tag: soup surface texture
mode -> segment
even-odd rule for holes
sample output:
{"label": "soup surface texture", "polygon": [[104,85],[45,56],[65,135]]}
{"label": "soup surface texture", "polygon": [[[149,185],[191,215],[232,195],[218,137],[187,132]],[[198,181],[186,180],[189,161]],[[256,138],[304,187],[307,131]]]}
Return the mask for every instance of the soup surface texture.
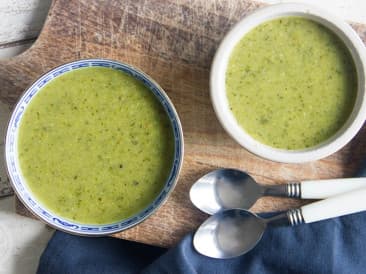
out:
{"label": "soup surface texture", "polygon": [[240,126],[255,139],[267,145],[277,148],[295,150],[314,146],[328,139],[340,129],[351,113],[355,101],[357,89],[357,78],[353,60],[348,50],[340,39],[332,32],[316,22],[298,17],[285,17],[264,23],[255,28],[245,35],[235,47],[230,57],[226,74],[226,92],[230,108]]}
{"label": "soup surface texture", "polygon": [[151,92],[142,83],[125,73],[108,68],[90,67],[68,72],[54,79],[44,86],[31,101],[22,118],[19,130],[18,147],[20,167],[30,189],[37,199],[53,212],[67,219],[88,224],[99,224],[112,223],[134,215],[143,209],[156,198],[162,189],[170,173],[174,151],[174,139],[169,119],[163,108]]}

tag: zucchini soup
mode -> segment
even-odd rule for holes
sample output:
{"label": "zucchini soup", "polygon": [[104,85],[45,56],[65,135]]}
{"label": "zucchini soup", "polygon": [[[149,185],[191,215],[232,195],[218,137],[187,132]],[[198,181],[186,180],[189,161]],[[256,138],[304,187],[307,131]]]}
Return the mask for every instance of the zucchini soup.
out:
{"label": "zucchini soup", "polygon": [[30,190],[37,199],[41,203],[54,213],[69,220],[89,224],[101,224],[112,223],[135,215],[149,205],[159,195],[170,173],[174,155],[174,137],[170,121],[164,109],[153,93],[139,81],[123,72],[109,68],[97,67],[90,67],[75,70],[62,74],[45,85],[32,100],[24,112],[19,129],[18,142],[18,157],[22,174]]}
{"label": "zucchini soup", "polygon": [[226,93],[230,109],[239,125],[252,137],[262,143],[275,148],[294,150],[304,149],[315,146],[330,138],[343,126],[352,111],[355,102],[357,90],[357,76],[352,57],[345,45],[333,32],[321,25],[311,20],[295,16],[293,17],[284,17],[263,23],[246,34],[235,47],[231,54],[226,73]]}

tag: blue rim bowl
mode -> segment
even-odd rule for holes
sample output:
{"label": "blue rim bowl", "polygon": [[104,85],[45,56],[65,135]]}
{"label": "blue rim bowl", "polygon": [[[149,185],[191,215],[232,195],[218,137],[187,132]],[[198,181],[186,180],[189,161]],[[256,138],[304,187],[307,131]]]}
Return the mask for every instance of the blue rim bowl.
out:
{"label": "blue rim bowl", "polygon": [[[72,62],[59,66],[46,73],[39,78],[28,88],[25,91],[16,105],[11,116],[6,134],[5,143],[5,157],[8,174],[13,187],[18,197],[29,210],[39,218],[54,228],[73,234],[88,236],[99,236],[112,234],[129,228],[143,221],[152,214],[165,202],[177,183],[178,177],[182,166],[184,145],[182,127],[177,113],[172,103],[162,88],[153,80],[147,75],[141,71],[127,64],[111,60],[101,59],[86,59]],[[43,86],[53,79],[65,73],[86,67],[105,67],[115,69],[124,72],[142,82],[155,96],[165,110],[171,123],[173,131],[175,147],[173,164],[168,178],[162,190],[152,203],[140,212],[131,217],[112,223],[100,225],[88,225],[68,220],[56,214],[55,214],[37,200],[29,189],[21,171],[17,157],[17,142],[19,129],[19,125],[25,110],[33,98]]]}

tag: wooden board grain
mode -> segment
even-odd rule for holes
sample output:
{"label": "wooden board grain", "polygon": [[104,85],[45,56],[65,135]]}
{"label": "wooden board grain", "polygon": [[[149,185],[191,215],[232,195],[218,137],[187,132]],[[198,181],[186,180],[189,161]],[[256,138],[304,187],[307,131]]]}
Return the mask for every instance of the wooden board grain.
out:
{"label": "wooden board grain", "polygon": [[[220,41],[232,25],[251,11],[262,5],[251,1],[221,0],[153,0],[149,1],[139,0],[104,1],[92,0],[57,0],[53,3],[43,31],[33,47],[20,56],[7,61],[0,61],[0,100],[12,107],[24,89],[41,74],[55,66],[75,59],[97,57],[113,59],[129,63],[143,70],[151,76],[164,88],[174,104],[180,116],[185,137],[185,152],[183,168],[176,188],[166,203],[151,217],[139,225],[114,236],[160,246],[172,246],[185,234],[194,230],[207,216],[199,212],[189,201],[189,190],[194,181],[207,172],[219,167],[231,167],[245,170],[251,174],[259,181],[265,184],[274,184],[303,179],[330,178],[351,176],[358,167],[366,147],[366,132],[365,127],[348,146],[331,156],[319,161],[303,164],[281,164],[262,159],[250,153],[233,141],[225,132],[219,123],[213,111],[209,97],[209,70],[213,55]],[[255,212],[280,210],[299,205],[299,201],[266,197],[258,201],[253,208]],[[362,39],[366,41],[366,27],[362,25],[352,24]],[[17,212],[30,215],[19,203]]]}

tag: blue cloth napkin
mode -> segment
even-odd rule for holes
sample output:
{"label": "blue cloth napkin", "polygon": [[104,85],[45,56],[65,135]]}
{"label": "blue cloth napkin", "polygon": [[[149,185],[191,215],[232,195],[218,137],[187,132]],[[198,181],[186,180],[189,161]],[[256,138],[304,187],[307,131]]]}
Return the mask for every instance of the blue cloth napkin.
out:
{"label": "blue cloth napkin", "polygon": [[[195,251],[192,242],[193,233],[185,236],[177,246],[168,250],[127,241],[107,237],[97,238],[89,238],[74,236],[61,232],[56,232],[41,257],[37,274],[77,274],[86,273],[90,274],[137,273],[207,273],[212,274],[216,273],[281,274],[289,273],[304,274],[332,274],[366,274],[366,266],[366,213],[364,212],[310,224],[306,224],[295,227],[268,227],[258,245],[249,253],[233,259],[219,260],[206,257],[199,254]],[[359,172],[356,176],[366,176],[366,168]]]}

